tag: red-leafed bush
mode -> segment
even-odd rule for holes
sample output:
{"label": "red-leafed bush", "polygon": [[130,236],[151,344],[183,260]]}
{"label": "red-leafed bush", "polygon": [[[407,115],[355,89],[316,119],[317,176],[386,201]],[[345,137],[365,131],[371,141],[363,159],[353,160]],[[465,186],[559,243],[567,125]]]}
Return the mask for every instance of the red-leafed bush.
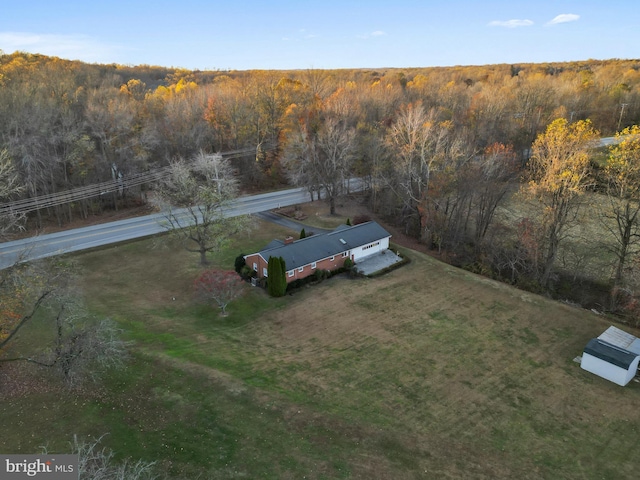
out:
{"label": "red-leafed bush", "polygon": [[242,280],[235,272],[211,269],[203,272],[194,282],[194,287],[198,296],[205,301],[214,303],[221,308],[223,315],[226,315],[226,308],[229,303],[243,294],[246,284]]}

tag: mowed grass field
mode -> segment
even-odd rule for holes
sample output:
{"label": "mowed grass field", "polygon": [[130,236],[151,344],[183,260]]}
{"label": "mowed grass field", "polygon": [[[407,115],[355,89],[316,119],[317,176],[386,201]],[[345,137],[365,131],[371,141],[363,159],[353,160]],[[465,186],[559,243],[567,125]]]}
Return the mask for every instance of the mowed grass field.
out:
{"label": "mowed grass field", "polygon": [[[229,305],[227,318],[193,300],[191,283],[199,271],[196,258],[165,238],[136,242],[75,256],[82,269],[81,290],[93,312],[116,319],[134,344],[128,369],[109,373],[102,384],[69,393],[43,376],[30,388],[0,388],[0,451],[8,453],[37,452],[42,444],[61,452],[74,435],[99,437],[122,458],[152,460],[172,478],[328,478],[397,479],[430,478],[517,479],[636,479],[640,464],[637,452],[640,435],[640,384],[634,382],[623,388],[585,372],[573,361],[590,338],[598,335],[612,323],[603,317],[512,288],[449,266],[420,253],[406,249],[412,263],[381,277],[369,279],[334,278],[280,299],[271,299],[261,290],[248,287],[243,298]],[[236,254],[252,252],[288,231],[264,223],[215,260],[231,270]],[[27,348],[30,340],[44,325],[36,321],[23,331],[14,349]]]}

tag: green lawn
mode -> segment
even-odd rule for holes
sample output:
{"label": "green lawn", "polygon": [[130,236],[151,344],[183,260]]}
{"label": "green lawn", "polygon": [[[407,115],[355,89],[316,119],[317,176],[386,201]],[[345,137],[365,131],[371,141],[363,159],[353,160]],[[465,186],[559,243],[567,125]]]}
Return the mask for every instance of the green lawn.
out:
{"label": "green lawn", "polygon": [[[260,290],[250,287],[243,298],[229,305],[229,317],[194,302],[190,286],[198,272],[197,259],[164,239],[142,241],[75,256],[83,270],[83,293],[93,311],[117,320],[135,344],[129,368],[108,374],[102,385],[68,393],[45,377],[26,393],[1,391],[0,421],[3,427],[0,450],[7,453],[32,452],[47,442],[51,449],[63,450],[73,434],[98,436],[108,433],[103,442],[120,456],[156,460],[173,478],[550,478],[635,478],[640,464],[636,452],[640,423],[640,385],[633,382],[624,389],[583,371],[572,360],[589,340],[610,325],[607,319],[455,269],[414,251],[406,252],[413,262],[380,278],[352,280],[338,277],[277,300],[269,298]],[[236,254],[252,252],[286,231],[265,224],[215,260],[230,269]],[[34,332],[25,328],[16,347],[27,348]],[[26,368],[19,374],[31,379],[35,373]],[[43,318],[28,328],[42,328]]]}

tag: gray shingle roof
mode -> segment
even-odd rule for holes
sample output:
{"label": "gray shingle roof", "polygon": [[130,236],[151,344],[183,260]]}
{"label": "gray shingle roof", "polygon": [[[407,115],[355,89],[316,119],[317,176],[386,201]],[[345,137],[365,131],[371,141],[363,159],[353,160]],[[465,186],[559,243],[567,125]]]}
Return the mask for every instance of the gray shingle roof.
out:
{"label": "gray shingle roof", "polygon": [[391,236],[385,229],[375,222],[369,222],[353,226],[341,225],[331,232],[326,234],[318,234],[286,244],[279,245],[274,242],[269,243],[266,248],[258,252],[266,261],[272,256],[281,257],[285,260],[286,270],[292,270],[332,256],[340,255],[341,253]]}

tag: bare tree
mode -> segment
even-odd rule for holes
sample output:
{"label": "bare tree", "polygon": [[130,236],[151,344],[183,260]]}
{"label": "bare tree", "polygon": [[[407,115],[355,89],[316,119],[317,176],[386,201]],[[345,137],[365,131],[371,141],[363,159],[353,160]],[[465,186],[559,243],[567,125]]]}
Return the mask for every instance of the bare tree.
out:
{"label": "bare tree", "polygon": [[475,191],[475,226],[474,239],[475,243],[478,247],[484,239],[493,220],[497,208],[507,193],[511,182],[515,179],[517,173],[516,156],[512,149],[500,144],[493,144],[485,150],[484,154],[477,161],[472,164],[471,178],[473,182],[472,187]]}
{"label": "bare tree", "polygon": [[0,354],[15,336],[33,317],[43,304],[60,286],[63,281],[64,273],[53,267],[46,261],[23,263],[18,262],[14,265],[0,270]]}
{"label": "bare tree", "polygon": [[[55,290],[60,274],[57,270],[49,267],[49,261],[22,263],[18,260],[15,264],[0,270],[0,353],[24,325],[30,321],[42,304],[51,294]],[[14,168],[7,150],[3,149],[0,153],[0,201],[10,200],[25,190]],[[0,209],[0,241],[5,241],[10,232],[22,227],[25,218],[24,214],[13,212],[9,205]]]}
{"label": "bare tree", "polygon": [[358,126],[358,131],[356,136],[357,146],[356,160],[354,162],[354,175],[364,180],[370,193],[370,204],[373,211],[378,211],[380,204],[380,193],[386,184],[384,176],[384,164],[388,156],[388,150],[380,127],[371,127],[367,125]]}
{"label": "bare tree", "polygon": [[302,122],[299,130],[290,135],[289,142],[285,150],[284,164],[290,179],[295,185],[307,187],[311,192],[319,186],[323,189],[332,215],[336,214],[336,200],[343,192],[345,183],[350,173],[355,151],[355,133],[344,122],[334,117],[318,121],[320,122],[315,125],[310,122]]}
{"label": "bare tree", "polygon": [[343,122],[332,117],[325,122],[317,137],[318,156],[315,165],[316,174],[320,184],[323,188],[330,206],[330,214],[334,215],[336,211],[336,199],[343,193],[345,183],[349,176],[354,155],[354,132]]}
{"label": "bare tree", "polygon": [[332,74],[330,71],[314,69],[309,69],[302,73],[301,78],[302,82],[307,86],[309,95],[312,97],[311,100],[317,99],[321,100],[328,96],[331,91],[335,88],[332,84]]}
{"label": "bare tree", "polygon": [[72,453],[78,455],[79,464],[78,467],[78,476],[79,480],[152,480],[162,478],[155,471],[155,462],[148,462],[141,460],[136,460],[126,459],[121,462],[116,462],[113,451],[100,445],[102,437],[92,441],[88,440],[82,440],[75,436],[71,445],[71,449]]}
{"label": "bare tree", "polygon": [[[24,186],[20,181],[19,176],[15,169],[8,151],[5,149],[0,149],[0,203],[8,202],[13,199],[24,191]],[[15,212],[8,206],[0,206],[0,241],[4,240],[8,234],[17,228],[21,228],[24,220],[24,214]]]}
{"label": "bare tree", "polygon": [[58,373],[67,385],[71,387],[78,385],[89,379],[97,380],[99,374],[107,369],[123,367],[128,356],[129,343],[121,339],[122,332],[114,321],[107,319],[98,319],[89,314],[82,304],[72,297],[54,295],[47,295],[49,300],[54,299],[46,307],[47,314],[54,317],[52,339],[49,345],[41,346],[32,353],[27,353],[14,357],[0,359],[0,362],[25,361],[47,368]]}
{"label": "bare tree", "polygon": [[227,315],[226,307],[232,301],[241,296],[244,292],[245,283],[242,280],[234,271],[212,270],[205,270],[194,282],[194,287],[198,296],[209,304],[212,300],[221,309],[223,317]]}
{"label": "bare tree", "polygon": [[182,240],[187,251],[199,252],[201,265],[208,264],[207,253],[221,249],[232,236],[247,228],[247,222],[244,216],[228,218],[225,211],[237,195],[238,189],[232,166],[220,155],[211,155],[200,152],[189,165],[184,161],[174,162],[170,168],[170,174],[159,186],[157,191],[159,203],[165,212],[165,221],[164,226]]}
{"label": "bare tree", "polygon": [[[453,137],[453,125],[449,122],[438,122],[436,111],[432,109],[427,113],[420,102],[403,107],[400,111],[397,120],[391,127],[389,131],[388,141],[392,151],[397,155],[396,160],[390,165],[391,171],[387,177],[388,184],[396,193],[403,203],[403,215],[407,220],[412,218],[416,224],[420,221],[419,205],[427,197],[433,171],[443,165],[447,150],[452,145]],[[406,222],[408,229],[411,222]]]}
{"label": "bare tree", "polygon": [[118,369],[124,367],[128,354],[130,343],[122,339],[122,331],[114,321],[108,318],[98,319],[89,315],[84,308],[68,301],[61,306],[55,320],[55,342],[44,355],[45,360],[39,364],[55,369],[69,386],[77,385],[89,378],[96,379],[98,374],[107,369]]}

